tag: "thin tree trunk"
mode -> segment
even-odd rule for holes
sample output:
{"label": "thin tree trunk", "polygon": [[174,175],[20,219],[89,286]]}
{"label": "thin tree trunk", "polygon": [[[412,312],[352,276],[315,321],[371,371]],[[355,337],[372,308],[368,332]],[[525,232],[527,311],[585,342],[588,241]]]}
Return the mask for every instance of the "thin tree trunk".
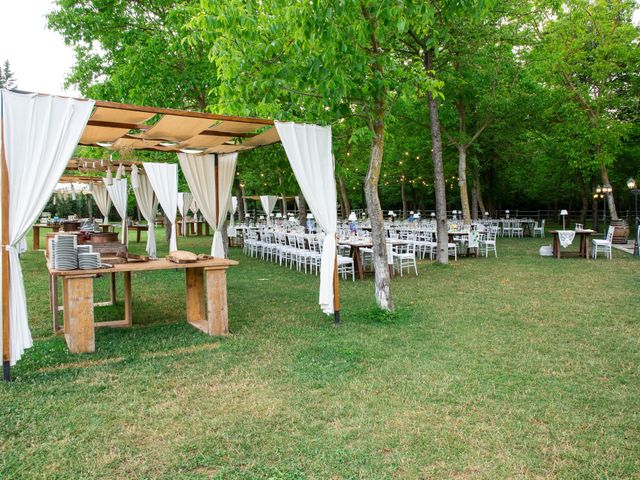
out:
{"label": "thin tree trunk", "polygon": [[[609,192],[611,193],[606,194],[607,202],[609,209],[611,220],[615,221],[619,219],[616,208],[615,201],[613,194],[613,192]],[[610,186],[610,183],[608,175],[608,171],[605,165],[601,165],[601,174],[603,185],[607,185]]]}
{"label": "thin tree trunk", "polygon": [[306,225],[307,207],[306,200],[301,190],[299,194],[298,218],[301,225]]}
{"label": "thin tree trunk", "polygon": [[238,200],[237,204],[238,214],[239,223],[241,223],[245,222],[245,201],[243,198],[243,194],[242,189],[239,184],[237,184],[236,189],[236,195]]}
{"label": "thin tree trunk", "polygon": [[287,215],[287,203],[286,198],[284,194],[281,194],[281,213],[284,219],[286,219]]}
{"label": "thin tree trunk", "polygon": [[581,209],[578,223],[584,225],[586,220],[587,213],[589,205],[589,196],[587,192],[585,184],[584,179],[581,174],[578,174],[578,183],[580,191],[581,201]]}
{"label": "thin tree trunk", "polygon": [[347,190],[343,177],[340,174],[336,173],[336,177],[340,195],[340,201],[342,206],[342,210],[343,218],[348,218],[351,212],[351,208]]}
{"label": "thin tree trunk", "polygon": [[487,211],[483,200],[480,179],[479,170],[477,166],[474,166],[473,171],[473,177],[474,185],[476,192],[478,203],[480,210],[480,215],[484,217],[484,212]]}
{"label": "thin tree trunk", "polygon": [[[427,91],[427,95],[430,118],[430,126],[432,145],[432,157],[434,168],[434,176],[436,211],[437,241],[437,261],[442,264],[448,264],[448,231],[446,207],[446,187],[443,168],[442,151],[442,142],[437,100],[434,97],[431,91]],[[424,62],[427,71],[429,75],[433,75],[433,57],[434,53],[432,49],[425,51]]]}
{"label": "thin tree trunk", "polygon": [[466,165],[467,145],[457,145],[459,158],[458,173],[458,181],[460,192],[461,205],[463,214],[464,224],[471,224],[471,215],[469,198],[467,185],[466,172]]}
{"label": "thin tree trunk", "polygon": [[394,307],[391,295],[389,270],[387,261],[386,242],[386,237],[383,214],[378,194],[379,177],[382,163],[384,142],[383,102],[379,101],[376,106],[376,118],[374,122],[374,137],[372,141],[369,168],[365,179],[364,188],[368,212],[371,223],[371,234],[373,246],[373,259],[375,274],[375,297],[378,305],[382,310],[392,311]]}
{"label": "thin tree trunk", "polygon": [[478,202],[477,187],[475,183],[474,181],[474,183],[471,190],[471,211],[472,219],[476,221],[479,217],[478,216],[479,209],[478,211]]}
{"label": "thin tree trunk", "polygon": [[404,174],[401,178],[401,189],[402,211],[402,218],[404,221],[407,217],[407,204],[405,192],[405,178]]}

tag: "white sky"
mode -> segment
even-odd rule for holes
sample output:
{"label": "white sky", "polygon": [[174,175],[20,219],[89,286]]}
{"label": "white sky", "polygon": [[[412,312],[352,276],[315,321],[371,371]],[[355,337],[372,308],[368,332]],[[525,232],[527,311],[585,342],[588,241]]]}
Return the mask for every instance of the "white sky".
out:
{"label": "white sky", "polygon": [[[59,34],[46,29],[46,14],[54,9],[53,0],[0,0],[2,4],[2,15],[0,15],[0,63],[8,59],[17,81],[19,89],[33,92],[79,96],[76,89],[64,89],[64,80],[74,63],[73,49],[64,45],[62,38]],[[640,10],[635,10],[634,15],[634,23],[640,23]]]}
{"label": "white sky", "polygon": [[2,11],[0,18],[0,62],[9,61],[19,89],[33,92],[79,96],[77,90],[64,88],[64,80],[74,63],[73,49],[65,46],[61,36],[57,33],[46,29],[46,14],[54,9],[52,0],[0,0]]}

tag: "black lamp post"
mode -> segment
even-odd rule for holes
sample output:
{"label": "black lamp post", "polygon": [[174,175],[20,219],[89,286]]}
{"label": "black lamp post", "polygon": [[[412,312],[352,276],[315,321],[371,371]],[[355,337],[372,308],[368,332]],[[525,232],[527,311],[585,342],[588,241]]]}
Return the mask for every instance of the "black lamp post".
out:
{"label": "black lamp post", "polygon": [[638,196],[640,193],[640,189],[638,189],[635,179],[629,178],[627,182],[627,186],[634,197],[635,209],[635,235],[634,250],[633,254],[636,256],[640,256],[639,244],[638,243],[640,232],[638,229]]}

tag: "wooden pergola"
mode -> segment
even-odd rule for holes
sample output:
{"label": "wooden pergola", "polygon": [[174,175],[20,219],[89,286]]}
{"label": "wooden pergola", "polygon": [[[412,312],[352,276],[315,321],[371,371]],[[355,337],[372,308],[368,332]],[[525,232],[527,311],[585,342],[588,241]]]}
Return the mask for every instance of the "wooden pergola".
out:
{"label": "wooden pergola", "polygon": [[[218,169],[218,154],[235,153],[280,142],[273,120],[260,118],[232,116],[168,108],[150,107],[97,100],[92,113],[78,143],[82,146],[93,146],[121,152],[135,150],[157,151],[170,153],[215,154],[215,183],[219,186]],[[2,290],[3,378],[9,380],[10,322],[9,295],[9,252],[2,248]],[[9,205],[10,196],[7,164],[3,145],[1,156],[2,181],[0,187],[2,206],[0,217],[3,245],[8,245]],[[105,161],[99,168],[100,159],[74,159],[69,162],[68,169],[86,173],[98,173],[106,170]],[[77,182],[99,180],[99,177],[64,175],[60,182]],[[137,162],[124,160],[120,162],[128,169]],[[218,188],[216,188],[216,211],[219,212]]]}

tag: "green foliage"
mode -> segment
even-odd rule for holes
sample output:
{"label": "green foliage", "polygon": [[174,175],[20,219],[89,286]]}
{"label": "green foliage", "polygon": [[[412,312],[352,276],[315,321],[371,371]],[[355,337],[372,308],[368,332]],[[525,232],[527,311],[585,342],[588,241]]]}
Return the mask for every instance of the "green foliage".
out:
{"label": "green foliage", "polygon": [[12,89],[17,88],[17,82],[13,73],[11,70],[9,61],[5,59],[5,61],[0,69],[0,88]]}

